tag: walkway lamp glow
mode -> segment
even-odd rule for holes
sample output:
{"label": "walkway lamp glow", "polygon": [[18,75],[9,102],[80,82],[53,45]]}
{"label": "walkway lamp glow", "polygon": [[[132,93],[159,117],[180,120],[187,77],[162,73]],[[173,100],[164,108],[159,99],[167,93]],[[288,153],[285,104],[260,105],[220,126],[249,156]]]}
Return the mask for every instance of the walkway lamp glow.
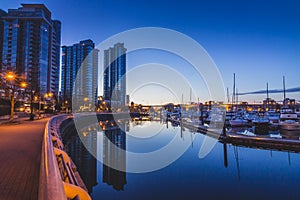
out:
{"label": "walkway lamp glow", "polygon": [[6,73],[5,77],[7,81],[11,82],[11,90],[12,90],[10,94],[11,110],[10,115],[9,122],[12,122],[14,117],[14,103],[15,105],[14,96],[14,92],[15,94],[13,83],[12,83],[15,79],[16,77],[14,73],[13,72],[10,72]]}
{"label": "walkway lamp glow", "polygon": [[23,89],[27,88],[28,84],[25,82],[21,82],[20,84],[21,88],[25,88]]}
{"label": "walkway lamp glow", "polygon": [[14,81],[16,76],[15,75],[13,72],[8,72],[5,77],[7,77],[5,78],[9,81]]}

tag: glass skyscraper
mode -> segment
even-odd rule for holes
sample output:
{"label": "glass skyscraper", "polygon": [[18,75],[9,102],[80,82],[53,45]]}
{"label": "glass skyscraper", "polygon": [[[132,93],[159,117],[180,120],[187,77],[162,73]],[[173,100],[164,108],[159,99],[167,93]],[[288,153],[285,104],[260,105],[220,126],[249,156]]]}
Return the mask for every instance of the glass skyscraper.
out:
{"label": "glass skyscraper", "polygon": [[[80,106],[87,105],[94,106],[97,100],[98,73],[98,54],[99,50],[95,49],[95,45],[92,40],[85,40],[71,46],[62,46],[62,65],[61,88],[62,101],[67,101],[71,104],[72,102],[76,104],[77,109],[80,109]],[[79,69],[82,68],[82,70]]]}
{"label": "glass skyscraper", "polygon": [[2,16],[3,18],[7,13],[4,11],[0,9],[0,73],[2,70],[2,54],[3,40],[3,36],[2,38],[3,34],[3,30],[4,26],[3,26],[4,24],[2,20]]}
{"label": "glass skyscraper", "polygon": [[28,83],[30,88],[38,94],[42,95],[46,93],[51,92],[57,96],[59,88],[58,86],[59,76],[60,50],[61,36],[61,22],[56,20],[51,20],[51,13],[44,4],[21,4],[22,7],[15,9],[9,9],[7,15],[2,17],[3,23],[3,32],[2,67],[2,71],[12,70],[16,72],[19,76],[23,76]]}
{"label": "glass skyscraper", "polygon": [[104,100],[110,100],[112,109],[121,106],[121,107],[125,105],[126,87],[126,53],[127,49],[125,48],[124,47],[124,43],[117,43],[112,47],[106,50],[104,50],[104,71],[103,86],[103,90]]}

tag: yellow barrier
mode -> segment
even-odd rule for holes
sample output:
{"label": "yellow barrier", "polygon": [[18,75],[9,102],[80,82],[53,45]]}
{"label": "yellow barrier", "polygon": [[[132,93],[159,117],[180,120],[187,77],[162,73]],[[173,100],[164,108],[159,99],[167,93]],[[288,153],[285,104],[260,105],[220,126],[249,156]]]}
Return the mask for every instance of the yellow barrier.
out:
{"label": "yellow barrier", "polygon": [[78,186],[73,185],[65,182],[63,182],[64,188],[67,198],[73,199],[77,196],[78,196],[80,200],[91,200],[90,196],[89,195],[85,190]]}
{"label": "yellow barrier", "polygon": [[54,136],[52,136],[52,142],[57,142],[57,144],[59,148],[59,149],[63,149],[64,146],[61,140],[58,138]]}
{"label": "yellow barrier", "polygon": [[[68,117],[66,116],[57,116],[50,119],[46,125],[45,130],[43,141],[42,150],[41,162],[40,169],[40,173],[38,199],[43,200],[61,200],[72,199],[76,197],[82,200],[90,200],[91,198],[88,193],[82,188],[78,186],[77,178],[76,178],[74,173],[76,169],[71,159],[66,152],[63,151],[63,144],[60,138],[57,128],[57,120],[59,117]],[[71,184],[63,181],[62,175],[60,173],[60,169],[58,163],[58,157],[62,158],[63,165],[67,177],[66,181],[69,181],[74,184]],[[58,146],[58,148],[53,146],[55,142],[55,146]],[[60,119],[60,123],[64,119]]]}
{"label": "yellow barrier", "polygon": [[70,164],[71,163],[70,158],[67,153],[62,150],[59,149],[55,147],[53,147],[55,155],[58,156],[58,155],[62,155],[65,161],[65,162]]}

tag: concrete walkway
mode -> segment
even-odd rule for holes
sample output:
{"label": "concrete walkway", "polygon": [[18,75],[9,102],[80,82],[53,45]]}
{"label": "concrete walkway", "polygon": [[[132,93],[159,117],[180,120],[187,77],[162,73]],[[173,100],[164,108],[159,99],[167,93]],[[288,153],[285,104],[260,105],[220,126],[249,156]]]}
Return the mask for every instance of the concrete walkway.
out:
{"label": "concrete walkway", "polygon": [[44,119],[33,121],[22,120],[19,124],[13,125],[1,124],[0,127],[0,199],[10,200],[11,199],[28,199],[33,200],[37,199],[38,195],[39,177],[42,142],[45,125],[49,118],[44,118]]}

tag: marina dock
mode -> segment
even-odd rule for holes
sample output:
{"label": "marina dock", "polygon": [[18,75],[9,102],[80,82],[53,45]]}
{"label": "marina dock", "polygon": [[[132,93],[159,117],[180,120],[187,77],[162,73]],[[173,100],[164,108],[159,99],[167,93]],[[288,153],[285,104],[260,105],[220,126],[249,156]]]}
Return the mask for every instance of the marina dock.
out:
{"label": "marina dock", "polygon": [[228,143],[239,146],[243,146],[247,147],[263,149],[269,149],[283,151],[287,151],[300,152],[300,140],[296,140],[282,139],[266,137],[254,136],[256,137],[250,136],[244,136],[240,134],[234,133],[228,133],[225,137],[223,136],[220,137],[219,141],[223,143]]}
{"label": "marina dock", "polygon": [[191,130],[193,132],[197,132],[217,139],[222,143],[228,143],[237,146],[242,146],[251,148],[268,149],[274,150],[285,151],[300,152],[300,140],[296,140],[279,138],[274,138],[268,137],[265,135],[248,136],[233,132],[226,131],[225,134],[221,131],[222,132],[215,132],[210,130],[206,127],[201,125],[190,123],[181,122],[180,120],[172,119],[167,119],[172,123],[174,123],[179,124],[184,127]]}

